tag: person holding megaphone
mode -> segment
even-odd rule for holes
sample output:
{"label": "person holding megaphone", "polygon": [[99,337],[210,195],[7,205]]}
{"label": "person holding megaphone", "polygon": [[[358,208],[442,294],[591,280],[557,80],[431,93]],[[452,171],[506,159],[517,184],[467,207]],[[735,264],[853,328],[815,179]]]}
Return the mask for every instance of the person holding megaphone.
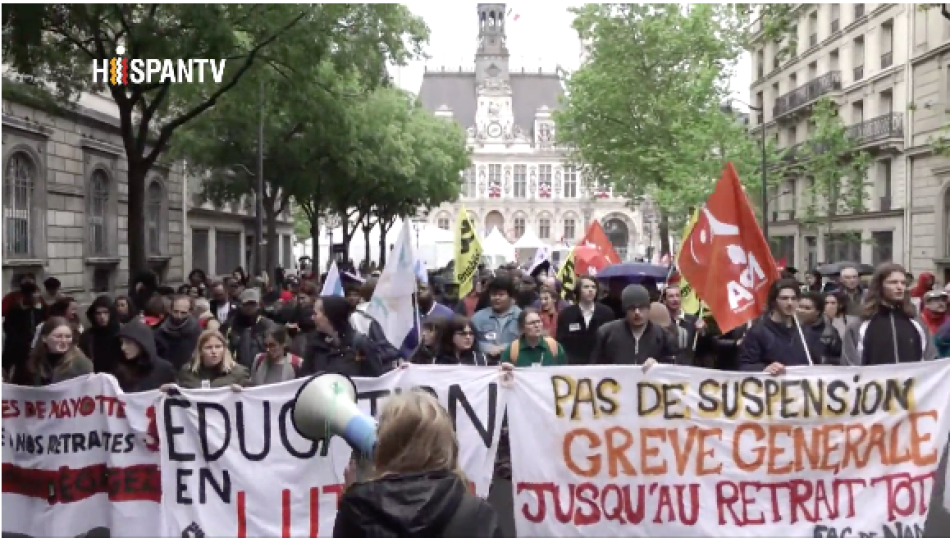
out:
{"label": "person holding megaphone", "polygon": [[[347,489],[340,499],[333,532],[335,538],[375,538],[415,536],[501,538],[502,534],[497,515],[489,503],[469,491],[469,483],[460,466],[458,443],[451,418],[435,397],[420,390],[407,391],[387,398],[377,423],[358,408],[355,383],[345,376],[331,373],[317,373],[301,386],[293,403],[292,422],[297,432],[306,439],[322,443],[325,451],[332,436],[340,436],[353,448],[355,457],[346,471]],[[366,476],[354,476],[360,471]]]}

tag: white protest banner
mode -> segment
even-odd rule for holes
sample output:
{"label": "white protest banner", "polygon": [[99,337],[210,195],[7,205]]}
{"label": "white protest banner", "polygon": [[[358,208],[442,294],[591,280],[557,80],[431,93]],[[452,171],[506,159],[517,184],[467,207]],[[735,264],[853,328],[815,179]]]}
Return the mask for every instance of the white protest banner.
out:
{"label": "white protest banner", "polygon": [[[169,535],[257,537],[262,536],[329,536],[332,532],[338,500],[342,492],[343,473],[352,452],[346,442],[334,437],[324,458],[320,454],[320,446],[299,437],[291,422],[292,401],[304,380],[255,388],[234,394],[230,389],[191,391],[164,400],[157,415],[162,454],[163,505]],[[434,392],[456,422],[462,468],[473,482],[477,495],[488,496],[504,404],[497,384],[498,370],[493,368],[425,366],[412,366],[375,379],[355,379],[360,408],[375,416],[393,391],[423,386]]]}
{"label": "white protest banner", "polygon": [[92,375],[41,388],[3,384],[2,411],[3,532],[40,537],[75,536],[89,532],[132,537],[155,536],[162,530],[160,461],[158,452],[146,448],[143,436],[134,431],[127,417],[130,403],[139,414],[158,398],[158,391],[133,395],[122,395],[113,377],[104,375]]}
{"label": "white protest banner", "polygon": [[520,536],[772,536],[813,538],[922,536],[936,478],[936,470],[950,430],[950,360],[860,368],[808,367],[774,377],[763,374],[728,373],[686,367],[656,366],[645,375],[640,367],[552,367],[516,371],[514,387],[507,394],[517,530]]}

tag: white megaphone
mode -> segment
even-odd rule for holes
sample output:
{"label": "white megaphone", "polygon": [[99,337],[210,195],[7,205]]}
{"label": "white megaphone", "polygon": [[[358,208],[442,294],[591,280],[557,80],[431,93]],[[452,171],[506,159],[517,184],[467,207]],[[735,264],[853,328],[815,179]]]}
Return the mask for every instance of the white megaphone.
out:
{"label": "white megaphone", "polygon": [[342,437],[351,447],[367,459],[372,459],[377,438],[376,434],[377,424],[372,417],[363,413],[357,406],[357,390],[354,382],[346,376],[332,373],[317,373],[302,385],[295,396],[291,413],[292,423],[299,435],[313,442],[322,441],[321,456],[327,455],[330,438],[334,436]]}

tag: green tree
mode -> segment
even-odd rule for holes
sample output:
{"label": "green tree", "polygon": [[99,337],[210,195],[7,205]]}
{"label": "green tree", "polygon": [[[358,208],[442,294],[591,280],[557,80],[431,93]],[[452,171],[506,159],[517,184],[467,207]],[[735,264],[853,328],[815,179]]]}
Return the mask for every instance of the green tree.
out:
{"label": "green tree", "polygon": [[669,217],[684,218],[687,208],[702,203],[721,173],[721,163],[727,159],[740,163],[743,181],[762,181],[743,164],[756,162],[760,153],[753,139],[720,108],[728,96],[728,81],[741,53],[747,18],[731,6],[659,4],[590,4],[575,9],[574,27],[582,39],[591,44],[588,60],[566,80],[565,108],[555,113],[558,141],[570,149],[572,161],[582,163],[590,181],[606,182],[635,202],[647,195],[654,197],[661,212],[660,234],[662,252],[669,252]]}
{"label": "green tree", "polygon": [[786,171],[786,175],[806,181],[801,210],[796,216],[801,224],[823,232],[828,236],[832,235],[835,219],[838,215],[859,213],[865,210],[868,199],[866,180],[871,161],[867,152],[859,150],[860,142],[850,135],[847,127],[838,116],[836,106],[830,98],[824,97],[817,101],[811,114],[812,130],[809,141],[798,146],[794,154],[794,163]]}
{"label": "green tree", "polygon": [[[109,90],[119,110],[121,130],[128,163],[129,215],[144,215],[146,175],[162,156],[176,131],[211,108],[244,77],[255,63],[264,62],[284,70],[302,60],[319,62],[330,51],[340,51],[340,61],[352,60],[347,53],[371,38],[376,51],[404,57],[409,48],[418,53],[428,31],[404,6],[379,4],[28,4],[5,6],[3,13],[3,59],[21,79],[41,90],[52,84],[60,99],[75,98],[80,92]],[[216,58],[229,60],[222,81],[173,85],[167,81],[116,86],[93,83],[92,64],[115,56],[118,45],[124,45],[130,58],[159,59]],[[129,260],[132,273],[146,269],[145,219],[129,219]]]}
{"label": "green tree", "polygon": [[[371,213],[380,229],[379,245],[380,263],[385,264],[387,252],[387,235],[398,217],[411,217],[421,210],[426,211],[458,198],[460,185],[460,173],[470,165],[469,153],[466,144],[466,134],[454,123],[437,117],[414,102],[412,120],[410,124],[413,141],[411,148],[416,161],[413,177],[399,178],[389,183],[390,188],[377,197]],[[367,260],[369,255],[367,246]]]}
{"label": "green tree", "polygon": [[[334,130],[346,122],[345,99],[353,99],[361,91],[355,72],[340,73],[331,61],[317,64],[303,64],[292,78],[268,66],[262,66],[249,73],[247,82],[224,97],[214,109],[182,129],[176,139],[173,155],[186,161],[190,169],[202,177],[202,196],[219,204],[254,196],[257,187],[258,155],[262,148],[264,186],[261,207],[264,225],[265,255],[260,269],[272,272],[278,259],[277,220],[279,215],[289,208],[293,192],[313,183],[309,168],[322,157],[313,147],[327,137],[336,136]],[[262,134],[263,148],[257,147]]]}
{"label": "green tree", "polygon": [[293,226],[296,243],[301,245],[312,238],[309,222],[303,209],[298,206],[294,206],[293,211]]}

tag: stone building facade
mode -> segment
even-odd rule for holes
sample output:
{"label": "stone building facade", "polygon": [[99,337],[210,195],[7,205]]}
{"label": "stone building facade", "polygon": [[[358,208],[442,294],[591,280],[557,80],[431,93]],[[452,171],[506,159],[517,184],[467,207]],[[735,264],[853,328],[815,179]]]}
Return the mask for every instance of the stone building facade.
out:
{"label": "stone building facade", "polygon": [[126,293],[129,279],[128,252],[128,223],[130,218],[145,218],[148,260],[163,282],[175,283],[183,280],[184,213],[181,166],[155,166],[148,175],[146,189],[146,214],[134,217],[128,214],[127,164],[116,115],[108,113],[109,103],[96,96],[83,96],[75,106],[47,108],[5,89],[2,110],[3,206],[3,285],[5,293],[19,274],[30,273],[40,280],[53,275],[62,282],[64,292],[83,300],[100,293]]}
{"label": "stone building facade", "polygon": [[800,268],[811,268],[821,262],[850,261],[873,264],[893,260],[901,262],[905,250],[906,166],[909,79],[907,66],[913,52],[908,49],[906,36],[916,16],[917,4],[855,4],[797,4],[791,13],[797,33],[797,47],[785,58],[778,54],[785,43],[765,42],[760,20],[753,23],[758,36],[751,51],[752,79],[750,102],[761,110],[751,115],[750,124],[756,138],[761,136],[760,128],[792,159],[796,149],[810,139],[814,126],[810,119],[812,107],[824,95],[834,100],[849,133],[872,158],[866,179],[866,196],[863,211],[840,211],[834,216],[830,232],[827,226],[816,227],[800,221],[812,202],[807,178],[786,176],[769,198],[768,217],[773,254]]}
{"label": "stone building facade", "polygon": [[934,152],[933,139],[940,137],[950,140],[950,21],[942,17],[939,9],[917,10],[909,41],[912,47],[910,73],[912,82],[910,98],[914,105],[908,127],[908,191],[907,195],[911,209],[907,215],[905,242],[907,246],[910,270],[916,274],[925,271],[933,271],[944,284],[950,282],[950,157]]}
{"label": "stone building facade", "polygon": [[473,69],[426,70],[419,93],[422,104],[439,116],[454,121],[467,131],[473,166],[463,174],[460,200],[432,209],[427,218],[432,224],[449,230],[464,205],[483,237],[496,227],[513,243],[529,229],[548,245],[573,244],[582,237],[588,224],[595,219],[602,223],[618,254],[627,258],[643,255],[650,240],[639,211],[627,207],[626,199],[612,195],[611,189],[589,184],[568,160],[565,151],[555,145],[555,125],[552,114],[558,107],[563,90],[558,73],[511,71],[506,43],[506,5],[499,3],[482,3],[476,8],[479,40]]}
{"label": "stone building facade", "polygon": [[[230,203],[218,205],[202,199],[201,179],[186,173],[185,201],[187,213],[184,255],[186,274],[193,269],[202,269],[209,275],[219,277],[231,274],[238,265],[249,272],[254,265],[255,247],[255,206],[254,197],[249,195]],[[292,208],[289,203],[284,212],[279,215],[277,221],[277,257],[276,264],[284,268],[295,268]]]}

